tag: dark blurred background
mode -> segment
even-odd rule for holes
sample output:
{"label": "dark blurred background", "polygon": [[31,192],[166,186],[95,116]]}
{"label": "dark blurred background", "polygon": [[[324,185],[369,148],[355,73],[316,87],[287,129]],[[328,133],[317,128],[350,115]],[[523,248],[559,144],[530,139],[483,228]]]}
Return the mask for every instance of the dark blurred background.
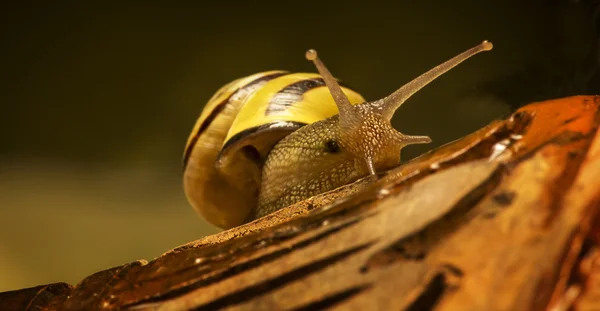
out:
{"label": "dark blurred background", "polygon": [[305,49],[316,48],[334,75],[370,99],[381,98],[425,71],[487,38],[496,45],[493,51],[477,55],[428,86],[401,107],[394,119],[396,127],[407,134],[431,135],[433,144],[406,148],[405,160],[473,131],[527,102],[579,94],[600,94],[598,1],[471,1],[451,1],[398,1],[394,4],[304,1],[233,4],[225,1],[207,3],[155,5],[72,3],[24,2],[0,5],[1,28],[0,75],[0,291],[64,280],[73,284],[93,272],[142,258],[151,260],[168,249],[218,231],[197,217],[184,198],[181,185],[181,157],[189,131],[207,99],[223,84],[242,76],[266,70],[316,71],[304,58]]}

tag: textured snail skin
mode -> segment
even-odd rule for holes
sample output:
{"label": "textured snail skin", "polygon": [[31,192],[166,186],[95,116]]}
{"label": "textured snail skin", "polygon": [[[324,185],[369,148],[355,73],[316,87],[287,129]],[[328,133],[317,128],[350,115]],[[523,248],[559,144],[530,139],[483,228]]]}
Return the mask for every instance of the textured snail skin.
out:
{"label": "textured snail skin", "polygon": [[[373,112],[374,108],[366,103],[353,107],[362,117],[356,119],[356,123],[349,125],[351,135],[341,135],[342,130],[338,115],[301,128],[287,136],[273,147],[264,166],[258,205],[254,213],[254,218],[261,217],[282,208],[313,196],[346,185],[370,174],[366,164],[366,157],[372,157],[374,166],[377,171],[385,171],[400,164],[400,150],[408,144],[403,143],[403,135],[395,130],[388,121],[379,117]],[[326,145],[332,141],[337,142],[340,148],[337,152],[331,152]]]}

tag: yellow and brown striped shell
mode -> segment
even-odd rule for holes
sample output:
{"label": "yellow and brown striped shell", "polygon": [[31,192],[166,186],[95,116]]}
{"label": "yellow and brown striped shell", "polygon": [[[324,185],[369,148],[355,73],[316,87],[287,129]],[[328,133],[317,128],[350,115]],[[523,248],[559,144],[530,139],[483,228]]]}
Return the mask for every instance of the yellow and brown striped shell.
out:
{"label": "yellow and brown striped shell", "polygon": [[[267,71],[248,76],[234,81],[220,88],[206,104],[195,125],[188,139],[184,154],[184,189],[188,200],[199,214],[210,223],[222,228],[229,228],[243,223],[256,205],[260,187],[262,166],[272,147],[283,137],[303,126],[336,115],[338,111],[336,104],[323,79],[319,74],[309,73],[291,73],[284,71]],[[362,96],[348,87],[342,86],[343,91],[353,104],[365,102]]]}

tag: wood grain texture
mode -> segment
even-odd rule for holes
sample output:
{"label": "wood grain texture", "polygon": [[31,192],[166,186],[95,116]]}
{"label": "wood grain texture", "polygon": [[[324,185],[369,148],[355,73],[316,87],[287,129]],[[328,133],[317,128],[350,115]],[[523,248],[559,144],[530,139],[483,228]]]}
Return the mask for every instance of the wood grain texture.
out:
{"label": "wood grain texture", "polygon": [[297,204],[245,225],[180,246],[149,262],[139,261],[96,273],[72,288],[64,283],[0,293],[0,305],[45,310],[379,310],[600,310],[600,130],[600,96],[576,96],[526,105],[503,121],[496,121],[473,133],[425,154],[373,180],[368,178]]}

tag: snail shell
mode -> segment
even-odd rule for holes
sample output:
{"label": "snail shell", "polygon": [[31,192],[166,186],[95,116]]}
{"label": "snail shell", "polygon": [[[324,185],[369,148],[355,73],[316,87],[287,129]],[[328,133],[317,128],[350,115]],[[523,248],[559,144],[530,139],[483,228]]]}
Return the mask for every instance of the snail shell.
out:
{"label": "snail shell", "polygon": [[[306,125],[331,117],[338,113],[337,107],[321,76],[314,73],[292,73],[284,71],[268,71],[251,75],[231,82],[221,88],[211,97],[197,120],[188,140],[184,155],[184,190],[189,201],[207,221],[223,229],[242,224],[257,205],[260,186],[262,168],[271,149],[280,139]],[[352,103],[360,103],[365,101],[361,95],[347,87],[341,87]]]}

